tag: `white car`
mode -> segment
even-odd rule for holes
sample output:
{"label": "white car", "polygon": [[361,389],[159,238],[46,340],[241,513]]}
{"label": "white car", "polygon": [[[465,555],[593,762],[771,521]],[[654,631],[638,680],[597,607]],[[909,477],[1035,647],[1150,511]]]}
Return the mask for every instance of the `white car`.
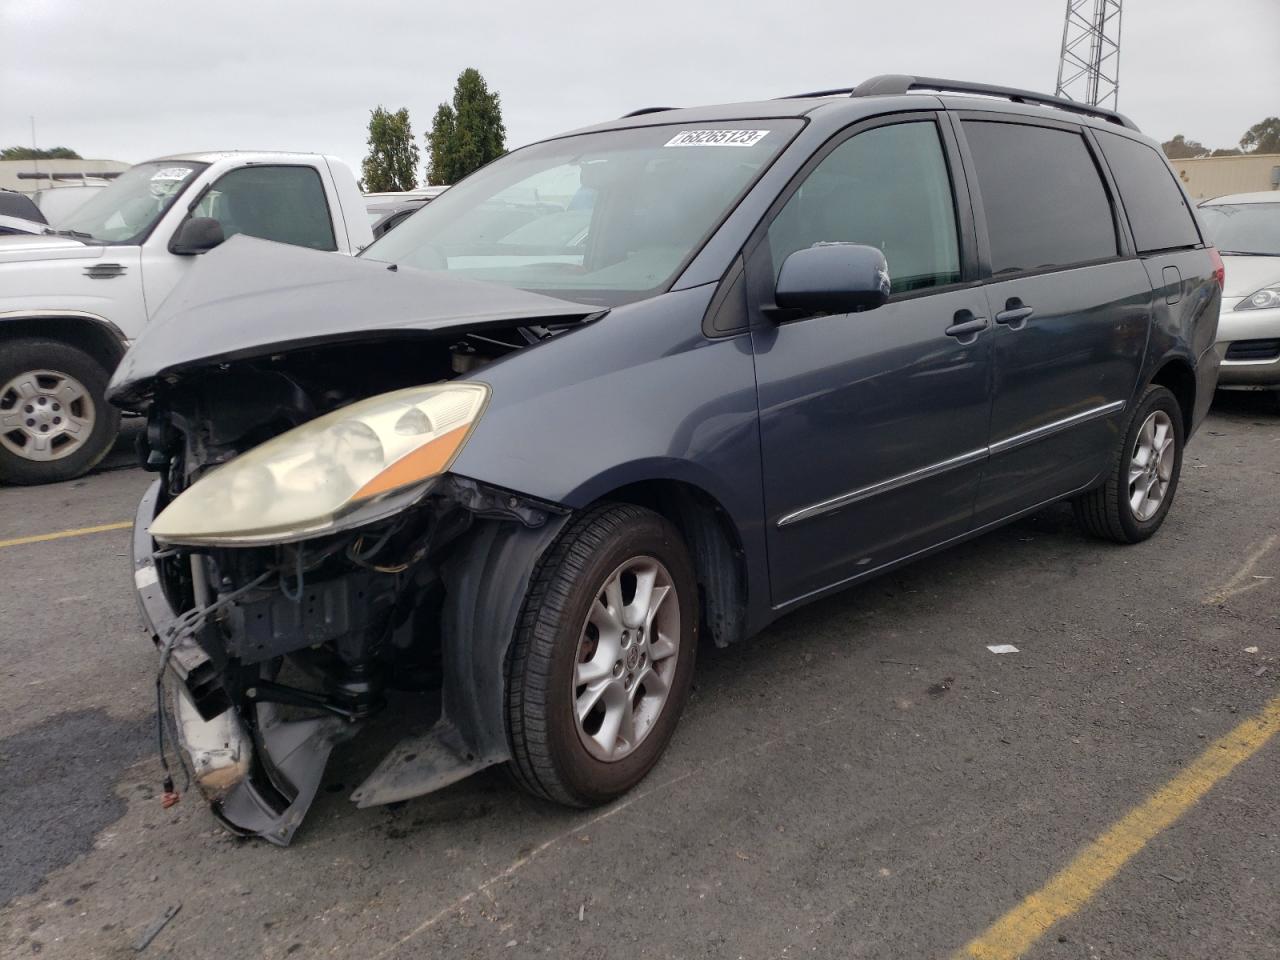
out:
{"label": "white car", "polygon": [[87,471],[108,452],[119,430],[119,413],[106,403],[104,390],[125,350],[202,253],[236,234],[351,255],[373,241],[354,175],[339,159],[316,154],[230,151],[169,156],[133,166],[42,235],[0,236],[0,481],[31,484],[70,479]]}
{"label": "white car", "polygon": [[1199,208],[1201,221],[1224,260],[1226,276],[1217,337],[1217,350],[1221,360],[1218,385],[1224,389],[1280,390],[1280,191],[1228,195],[1203,202]]}
{"label": "white car", "polygon": [[379,238],[447,190],[448,185],[439,185],[403,192],[378,192],[365,194],[366,208],[370,225],[375,239]]}
{"label": "white car", "polygon": [[97,193],[109,186],[110,180],[91,178],[86,179],[69,184],[63,184],[37,191],[33,196],[34,201],[48,222],[55,227],[59,226]]}

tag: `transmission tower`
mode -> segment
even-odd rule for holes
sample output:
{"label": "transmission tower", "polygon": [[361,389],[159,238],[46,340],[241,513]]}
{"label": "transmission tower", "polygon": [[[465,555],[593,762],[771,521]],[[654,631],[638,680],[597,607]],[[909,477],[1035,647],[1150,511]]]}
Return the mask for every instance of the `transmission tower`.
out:
{"label": "transmission tower", "polygon": [[1067,0],[1066,11],[1055,95],[1079,102],[1116,109],[1118,98],[1121,26],[1121,0]]}

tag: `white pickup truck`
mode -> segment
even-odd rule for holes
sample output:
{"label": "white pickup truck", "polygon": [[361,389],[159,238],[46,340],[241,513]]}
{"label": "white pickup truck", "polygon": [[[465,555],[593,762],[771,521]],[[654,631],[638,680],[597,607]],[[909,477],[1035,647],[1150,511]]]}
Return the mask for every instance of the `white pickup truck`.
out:
{"label": "white pickup truck", "polygon": [[109,378],[128,346],[199,255],[236,233],[321,250],[355,254],[373,239],[354,174],[337,158],[315,154],[242,152],[179,154],[135,165],[68,217],[57,231],[38,236],[0,236],[0,482],[31,484],[71,479],[89,470],[108,452],[119,431],[119,415],[102,397]]}

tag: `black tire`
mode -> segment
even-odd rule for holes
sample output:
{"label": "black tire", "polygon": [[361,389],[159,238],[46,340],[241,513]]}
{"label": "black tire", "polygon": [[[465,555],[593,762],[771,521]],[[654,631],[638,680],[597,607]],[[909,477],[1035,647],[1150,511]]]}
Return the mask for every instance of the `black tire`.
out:
{"label": "black tire", "polygon": [[[28,338],[4,342],[0,347],[0,389],[21,373],[36,370],[49,370],[72,377],[83,385],[93,405],[93,426],[88,438],[60,459],[41,461],[27,459],[0,443],[0,481],[14,484],[31,485],[69,480],[87,473],[107,455],[119,433],[121,413],[105,401],[105,391],[111,372],[86,352],[63,342],[43,339]],[[15,399],[0,397],[0,412]]]}
{"label": "black tire", "polygon": [[[1073,506],[1076,521],[1084,531],[1098,538],[1124,544],[1138,543],[1151,537],[1161,526],[1172,504],[1179,480],[1184,444],[1183,413],[1175,396],[1165,387],[1153,384],[1147,387],[1129,420],[1125,433],[1113,451],[1107,479],[1101,486],[1074,499]],[[1145,421],[1157,411],[1163,411],[1171,421],[1174,444],[1174,458],[1172,474],[1158,510],[1147,520],[1139,520],[1130,503],[1129,467],[1139,433]]]}
{"label": "black tire", "polygon": [[[689,693],[693,672],[699,619],[696,581],[689,555],[676,528],[659,514],[633,505],[617,504],[595,507],[571,523],[541,561],[527,596],[507,664],[507,727],[512,756],[509,769],[517,783],[535,795],[570,806],[582,807],[603,804],[631,789],[655,765],[672,736]],[[622,759],[606,762],[591,755],[581,740],[574,717],[573,679],[580,637],[593,603],[614,570],[634,557],[655,557],[669,572],[679,606],[680,636],[673,675],[666,700],[645,736]]]}

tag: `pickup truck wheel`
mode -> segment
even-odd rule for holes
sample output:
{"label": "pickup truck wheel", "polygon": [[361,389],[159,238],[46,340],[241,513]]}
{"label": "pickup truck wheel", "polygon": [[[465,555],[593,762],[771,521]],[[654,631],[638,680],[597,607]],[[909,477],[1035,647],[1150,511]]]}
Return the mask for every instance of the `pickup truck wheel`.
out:
{"label": "pickup truck wheel", "polygon": [[1184,444],[1182,412],[1175,396],[1164,386],[1150,385],[1142,396],[1113,455],[1108,478],[1102,486],[1075,499],[1073,505],[1077,523],[1087,532],[1099,538],[1127,544],[1136,543],[1151,537],[1162,524],[1171,506],[1179,478]]}
{"label": "pickup truck wheel", "polygon": [[507,725],[513,760],[509,768],[519,784],[535,794],[573,807],[605,803],[632,788],[656,764],[673,733],[689,693],[695,656],[698,617],[696,583],[690,559],[678,531],[660,515],[634,505],[612,504],[592,510],[571,524],[544,558],[528,593],[507,665]]}
{"label": "pickup truck wheel", "polygon": [[7,341],[0,350],[0,480],[17,484],[37,484],[67,480],[80,476],[103,459],[119,433],[120,415],[103,398],[110,373],[86,352],[62,342],[37,339]]}

